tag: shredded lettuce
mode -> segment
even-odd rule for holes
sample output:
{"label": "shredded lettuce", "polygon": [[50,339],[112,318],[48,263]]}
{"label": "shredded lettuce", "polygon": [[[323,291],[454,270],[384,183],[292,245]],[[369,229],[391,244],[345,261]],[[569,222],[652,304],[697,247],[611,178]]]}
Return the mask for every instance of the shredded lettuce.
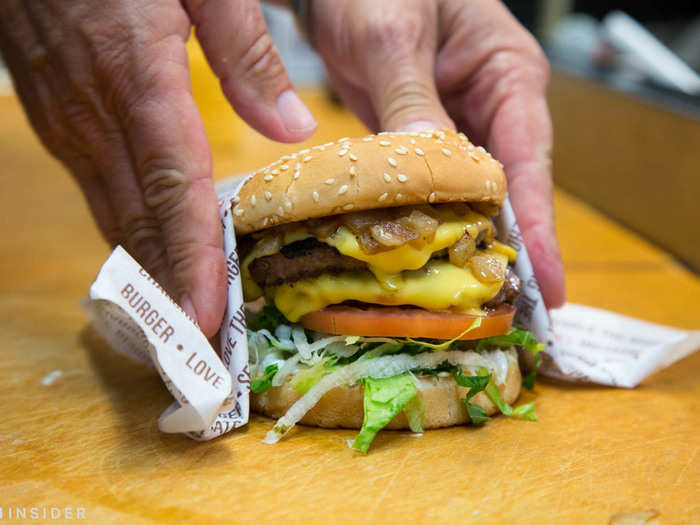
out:
{"label": "shredded lettuce", "polygon": [[535,362],[534,369],[530,372],[524,377],[522,383],[523,387],[528,388],[526,389],[532,390],[534,386],[536,379],[537,373],[542,363],[542,359],[541,354],[535,354]]}
{"label": "shredded lettuce", "polygon": [[337,368],[334,364],[338,361],[338,356],[329,356],[329,357],[319,361],[307,368],[305,368],[298,372],[292,379],[292,386],[297,392],[303,395],[326,375],[330,374]]}
{"label": "shredded lettuce", "polygon": [[538,343],[531,331],[516,328],[511,328],[510,332],[507,334],[480,339],[475,350],[480,351],[486,348],[507,348],[513,346],[519,346],[529,351],[535,356],[544,349],[544,344]]}
{"label": "shredded lettuce", "polygon": [[272,384],[271,380],[278,371],[278,364],[273,364],[265,367],[265,373],[258,377],[252,379],[250,384],[250,388],[252,392],[259,393],[265,392],[269,389]]}
{"label": "shredded lettuce", "polygon": [[254,331],[265,329],[272,331],[278,326],[288,324],[288,320],[284,316],[275,306],[265,305],[262,309],[260,313],[254,316],[248,316],[247,323],[249,330]]}
{"label": "shredded lettuce", "polygon": [[378,431],[385,427],[417,394],[417,390],[409,374],[401,374],[396,376],[378,379],[369,377],[364,379],[364,418],[362,427],[359,434],[355,437],[352,447],[365,454]]}
{"label": "shredded lettuce", "polygon": [[462,400],[465,405],[468,415],[472,424],[477,425],[481,425],[491,419],[487,414],[485,410],[480,406],[469,402],[466,398]]}
{"label": "shredded lettuce", "polygon": [[535,402],[526,403],[515,408],[511,407],[502,397],[495,382],[491,379],[485,388],[486,393],[492,401],[504,415],[516,417],[532,421],[537,421],[535,410]]}
{"label": "shredded lettuce", "polygon": [[421,395],[417,395],[408,402],[404,408],[404,412],[409,426],[412,432],[419,433],[423,432],[423,428],[422,425],[425,412],[425,406],[423,398]]}

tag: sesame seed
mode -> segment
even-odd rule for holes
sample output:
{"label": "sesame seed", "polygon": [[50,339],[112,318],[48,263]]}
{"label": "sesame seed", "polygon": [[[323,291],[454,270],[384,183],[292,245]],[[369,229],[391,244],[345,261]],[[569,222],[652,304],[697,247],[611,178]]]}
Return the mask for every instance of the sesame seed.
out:
{"label": "sesame seed", "polygon": [[279,170],[278,169],[274,169],[270,172],[274,175],[278,175],[279,174]]}
{"label": "sesame seed", "polygon": [[374,140],[374,137],[370,136],[368,136],[361,139],[365,142],[369,142]]}
{"label": "sesame seed", "polygon": [[343,185],[339,188],[338,193],[338,195],[341,195],[347,192],[348,188],[348,185]]}
{"label": "sesame seed", "polygon": [[283,171],[287,171],[289,168],[290,167],[286,164],[284,164],[279,168]]}
{"label": "sesame seed", "polygon": [[282,206],[279,206],[277,209],[278,215],[280,215],[280,216],[284,214],[284,210],[283,210]]}
{"label": "sesame seed", "polygon": [[293,158],[288,155],[284,155],[279,159],[282,161],[291,160],[289,159]]}
{"label": "sesame seed", "polygon": [[478,146],[476,149],[481,152],[485,154],[488,152],[482,147],[484,146]]}
{"label": "sesame seed", "polygon": [[343,206],[344,211],[345,210],[350,210],[354,208],[354,204],[352,203],[348,203]]}
{"label": "sesame seed", "polygon": [[430,132],[423,132],[419,134],[421,135],[420,136],[424,138],[432,138],[432,133]]}
{"label": "sesame seed", "polygon": [[397,176],[397,180],[402,183],[406,182],[408,179],[406,175],[404,174],[398,174]]}
{"label": "sesame seed", "polygon": [[304,155],[306,154],[311,150],[307,148],[308,149],[304,149],[298,152],[299,155]]}
{"label": "sesame seed", "polygon": [[291,209],[292,208],[292,204],[291,201],[287,200],[284,201],[284,205],[287,209]]}
{"label": "sesame seed", "polygon": [[340,139],[339,138],[337,142],[340,143],[346,142],[346,141],[350,140],[349,137],[344,137]]}
{"label": "sesame seed", "polygon": [[409,132],[408,135],[412,137],[417,137],[419,136],[418,132]]}
{"label": "sesame seed", "polygon": [[405,155],[409,152],[408,151],[405,147],[401,146],[401,147],[395,149],[395,152],[400,155]]}
{"label": "sesame seed", "polygon": [[296,170],[293,176],[293,179],[296,180],[300,177],[300,171],[297,170],[297,172]]}
{"label": "sesame seed", "polygon": [[388,163],[393,167],[397,167],[397,161],[392,157],[388,157]]}
{"label": "sesame seed", "polygon": [[234,211],[234,213],[236,216],[240,216],[244,214],[244,210],[242,208],[238,207],[236,207]]}
{"label": "sesame seed", "polygon": [[496,182],[492,182],[493,191],[498,191],[498,186]]}
{"label": "sesame seed", "polygon": [[416,140],[412,138],[411,138],[409,142],[413,145],[417,144],[416,143]]}
{"label": "sesame seed", "polygon": [[424,151],[420,148],[415,148],[415,153],[419,156],[424,156]]}
{"label": "sesame seed", "polygon": [[382,146],[387,147],[391,145],[390,141],[382,140],[379,142],[380,146]]}
{"label": "sesame seed", "polygon": [[452,153],[449,149],[445,148],[442,148],[442,152],[445,156],[450,157]]}
{"label": "sesame seed", "polygon": [[333,178],[329,178],[325,180],[325,184],[330,185],[332,185],[335,181],[335,179]]}
{"label": "sesame seed", "polygon": [[272,199],[272,195],[269,191],[265,191],[264,194],[265,199],[269,201]]}
{"label": "sesame seed", "polygon": [[358,160],[357,156],[352,153],[350,153],[349,158],[352,161],[356,161]]}
{"label": "sesame seed", "polygon": [[479,163],[480,160],[478,156],[471,151],[469,151],[469,155],[472,159],[473,160],[477,163]]}
{"label": "sesame seed", "polygon": [[349,169],[349,174],[352,178],[353,177],[356,175],[356,170],[354,166],[351,166]]}
{"label": "sesame seed", "polygon": [[401,200],[403,197],[404,196],[400,193],[397,193],[395,197],[395,200]]}
{"label": "sesame seed", "polygon": [[319,202],[320,197],[317,191],[313,191],[312,196],[312,197],[315,202]]}
{"label": "sesame seed", "polygon": [[322,146],[327,147],[328,147],[334,144],[334,142],[329,142],[327,143],[326,143]]}
{"label": "sesame seed", "polygon": [[265,174],[264,180],[268,182],[273,180],[274,177],[270,174],[266,175]]}
{"label": "sesame seed", "polygon": [[232,200],[232,201],[234,205],[239,203],[240,202],[240,198],[237,194]]}
{"label": "sesame seed", "polygon": [[390,175],[388,173],[384,173],[383,176],[384,180],[388,183],[392,180]]}
{"label": "sesame seed", "polygon": [[491,181],[487,179],[485,182],[485,187],[488,191],[489,190],[491,185]]}
{"label": "sesame seed", "polygon": [[383,131],[376,134],[379,136],[387,135],[390,132],[386,131]]}
{"label": "sesame seed", "polygon": [[305,157],[304,156],[303,161],[304,163],[308,162],[313,158],[311,157],[313,156],[309,155]]}
{"label": "sesame seed", "polygon": [[339,149],[338,156],[342,157],[343,156],[347,153],[348,153],[348,149],[346,148],[344,148],[340,150]]}
{"label": "sesame seed", "polygon": [[389,193],[385,192],[378,197],[378,201],[381,202],[385,200],[388,196],[388,194]]}
{"label": "sesame seed", "polygon": [[432,203],[435,202],[436,198],[436,193],[434,192],[432,192],[429,194],[428,201]]}
{"label": "sesame seed", "polygon": [[323,151],[325,150],[325,146],[321,145],[316,145],[318,146],[313,146],[312,149],[315,150]]}
{"label": "sesame seed", "polygon": [[250,200],[250,202],[251,206],[255,207],[257,199],[256,199],[255,195],[251,195]]}
{"label": "sesame seed", "polygon": [[267,226],[270,220],[269,217],[265,217],[263,220],[263,226]]}

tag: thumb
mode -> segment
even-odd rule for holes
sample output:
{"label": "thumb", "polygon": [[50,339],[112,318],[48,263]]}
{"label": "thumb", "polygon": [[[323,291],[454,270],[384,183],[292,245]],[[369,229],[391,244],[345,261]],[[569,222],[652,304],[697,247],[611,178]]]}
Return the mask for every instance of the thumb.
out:
{"label": "thumb", "polygon": [[373,45],[366,45],[365,63],[367,67],[368,93],[382,129],[402,131],[418,131],[422,129],[442,128],[455,129],[454,124],[447,114],[441,103],[434,80],[434,62],[435,52],[432,45],[418,41],[414,42],[411,36],[415,32],[410,25],[404,26],[400,24],[391,31],[387,31],[367,40]]}
{"label": "thumb", "polygon": [[294,91],[278,52],[268,32],[258,0],[186,0],[185,4],[196,29],[196,34],[212,70],[220,80],[223,92],[237,113],[249,124],[258,131],[271,139],[284,142],[297,142],[310,138],[318,125],[312,114]]}

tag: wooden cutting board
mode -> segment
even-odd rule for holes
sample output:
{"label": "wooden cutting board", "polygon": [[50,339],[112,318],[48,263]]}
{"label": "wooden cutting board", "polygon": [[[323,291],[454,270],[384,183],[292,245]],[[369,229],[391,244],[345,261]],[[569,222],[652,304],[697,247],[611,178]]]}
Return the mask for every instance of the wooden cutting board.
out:
{"label": "wooden cutting board", "polygon": [[[351,431],[299,428],[274,447],[260,442],[273,421],[255,416],[247,427],[211,442],[197,443],[181,436],[159,433],[155,421],[172,400],[156,375],[107,350],[87,328],[79,303],[109,251],[96,232],[79,192],[61,167],[44,153],[28,127],[14,98],[0,99],[1,220],[0,225],[0,330],[1,338],[0,503],[5,520],[9,509],[69,508],[95,523],[200,522],[204,523],[497,522],[605,523],[615,514],[657,509],[662,523],[700,522],[700,352],[647,379],[638,389],[628,390],[541,381],[523,400],[537,399],[537,423],[498,418],[482,428],[463,427],[427,432],[420,438],[405,432],[381,432],[366,457],[349,450],[344,442],[355,434]],[[562,192],[556,192],[556,208],[571,300],[674,326],[700,329],[700,280],[657,249]],[[252,169],[300,146],[273,144],[245,128],[212,93],[207,78],[195,76],[195,91],[201,100],[210,92],[203,109],[214,150],[216,176]],[[326,101],[322,93],[311,90],[304,95],[321,122],[314,143],[364,132],[348,113]]]}

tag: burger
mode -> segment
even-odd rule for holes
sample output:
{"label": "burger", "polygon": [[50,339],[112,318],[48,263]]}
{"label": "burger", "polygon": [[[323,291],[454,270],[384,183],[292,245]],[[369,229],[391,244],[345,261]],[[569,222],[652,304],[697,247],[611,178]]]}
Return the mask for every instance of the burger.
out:
{"label": "burger", "polygon": [[481,147],[474,146],[463,134],[444,130],[415,133],[386,133],[328,143],[285,156],[256,173],[242,188],[233,205],[245,301],[258,306],[249,312],[248,331],[251,378],[251,406],[254,411],[278,419],[265,441],[276,442],[297,423],[323,427],[361,429],[351,446],[365,453],[380,429],[427,429],[471,423],[482,424],[497,412],[534,420],[533,403],[512,407],[524,384],[517,351],[535,354],[542,348],[530,332],[511,326],[521,282],[511,268],[516,251],[498,240],[494,222],[508,193],[502,165]]}

